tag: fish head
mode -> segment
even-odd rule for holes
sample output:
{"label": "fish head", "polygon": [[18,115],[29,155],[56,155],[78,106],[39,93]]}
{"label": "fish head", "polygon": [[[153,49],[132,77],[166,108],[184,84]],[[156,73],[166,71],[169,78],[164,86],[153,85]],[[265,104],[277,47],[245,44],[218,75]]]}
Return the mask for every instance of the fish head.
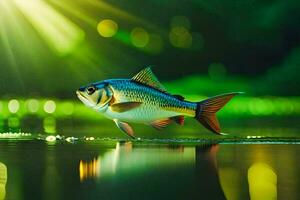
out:
{"label": "fish head", "polygon": [[91,84],[82,87],[77,90],[76,93],[78,97],[86,106],[97,109],[100,109],[108,106],[109,102],[112,100],[113,96],[113,92],[111,88],[108,83],[104,82],[98,82],[96,83]]}

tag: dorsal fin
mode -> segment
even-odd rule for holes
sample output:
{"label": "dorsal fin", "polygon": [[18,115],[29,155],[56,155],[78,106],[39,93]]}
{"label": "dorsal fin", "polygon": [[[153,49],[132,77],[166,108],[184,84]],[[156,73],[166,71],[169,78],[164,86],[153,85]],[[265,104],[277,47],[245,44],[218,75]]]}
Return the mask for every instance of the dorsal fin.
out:
{"label": "dorsal fin", "polygon": [[132,79],[133,80],[140,83],[150,86],[163,92],[166,92],[166,90],[162,84],[159,81],[152,71],[150,67],[147,67],[134,76]]}

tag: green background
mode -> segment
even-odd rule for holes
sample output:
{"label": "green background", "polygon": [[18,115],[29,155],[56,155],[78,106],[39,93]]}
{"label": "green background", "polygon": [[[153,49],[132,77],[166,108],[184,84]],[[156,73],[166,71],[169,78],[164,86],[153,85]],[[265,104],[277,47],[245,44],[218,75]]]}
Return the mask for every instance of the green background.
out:
{"label": "green background", "polygon": [[[75,95],[76,89],[88,83],[111,78],[129,78],[145,67],[151,65],[159,78],[171,93],[180,94],[193,101],[198,101],[207,97],[234,91],[242,91],[246,93],[235,98],[218,114],[226,132],[233,132],[240,136],[256,135],[271,136],[297,136],[298,127],[297,123],[300,113],[300,84],[299,80],[300,70],[300,15],[299,10],[300,4],[297,0],[281,1],[205,1],[201,0],[179,1],[152,0],[148,1],[99,1],[93,0],[79,1],[67,0],[27,1],[17,0],[7,1],[0,1],[0,132],[22,132],[70,135],[93,135],[101,137],[122,136],[113,124],[94,111],[84,107]],[[185,128],[171,127],[165,132],[171,132],[177,137],[199,137],[198,132],[208,133],[192,120],[188,120]],[[152,129],[146,128],[146,133],[140,136],[161,137],[170,137],[174,135],[163,136],[159,133],[153,133]],[[138,125],[137,129],[144,129]]]}

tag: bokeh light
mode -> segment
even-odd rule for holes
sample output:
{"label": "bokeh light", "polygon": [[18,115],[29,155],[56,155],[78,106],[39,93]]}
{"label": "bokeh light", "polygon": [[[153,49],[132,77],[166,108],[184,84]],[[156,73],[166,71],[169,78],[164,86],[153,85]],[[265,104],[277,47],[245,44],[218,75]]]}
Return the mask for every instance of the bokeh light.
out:
{"label": "bokeh light", "polygon": [[56,103],[54,101],[50,100],[49,100],[45,102],[44,106],[44,110],[45,112],[50,114],[55,112],[56,108]]}
{"label": "bokeh light", "polygon": [[[171,29],[169,34],[169,38],[170,42],[174,47],[181,48],[189,48],[192,46],[193,38],[192,34],[188,31],[191,27],[191,25],[189,19],[185,16],[174,16],[171,20],[170,25]],[[203,44],[199,44],[202,43],[198,41],[199,48],[202,48]]]}
{"label": "bokeh light", "polygon": [[52,135],[48,135],[50,136],[47,136],[45,140],[46,140],[46,141],[51,143],[56,141],[56,137]]}
{"label": "bokeh light", "polygon": [[66,103],[62,103],[61,108],[62,106],[62,112],[66,115],[72,115],[74,111],[74,104],[70,102],[64,102]]}
{"label": "bokeh light", "polygon": [[149,36],[148,32],[144,29],[139,27],[133,29],[130,35],[131,39],[133,45],[140,48],[144,47],[148,44],[149,40]]}
{"label": "bokeh light", "polygon": [[30,113],[36,113],[39,109],[39,101],[35,99],[30,99],[26,101],[26,105],[27,109]]}
{"label": "bokeh light", "polygon": [[18,100],[14,99],[13,99],[11,100],[10,100],[8,104],[8,108],[11,113],[17,113],[18,112],[20,108],[20,104]]}
{"label": "bokeh light", "polygon": [[189,32],[185,27],[173,27],[170,32],[169,34],[169,38],[170,42],[174,47],[183,48],[187,48],[191,47],[193,39],[192,40],[192,36]]}
{"label": "bokeh light", "polygon": [[117,33],[118,29],[118,24],[114,21],[110,19],[106,19],[101,21],[98,23],[97,29],[99,33],[102,37],[112,37]]}

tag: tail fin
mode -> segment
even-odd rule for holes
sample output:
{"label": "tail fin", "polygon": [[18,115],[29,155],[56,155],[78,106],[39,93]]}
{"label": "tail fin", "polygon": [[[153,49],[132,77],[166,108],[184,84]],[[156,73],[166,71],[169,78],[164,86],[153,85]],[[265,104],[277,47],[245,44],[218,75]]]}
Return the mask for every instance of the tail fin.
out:
{"label": "tail fin", "polygon": [[218,120],[216,116],[216,112],[220,110],[228,101],[236,95],[242,93],[240,92],[237,92],[233,93],[223,94],[218,96],[212,97],[197,103],[196,113],[195,117],[203,126],[217,134],[222,134]]}

